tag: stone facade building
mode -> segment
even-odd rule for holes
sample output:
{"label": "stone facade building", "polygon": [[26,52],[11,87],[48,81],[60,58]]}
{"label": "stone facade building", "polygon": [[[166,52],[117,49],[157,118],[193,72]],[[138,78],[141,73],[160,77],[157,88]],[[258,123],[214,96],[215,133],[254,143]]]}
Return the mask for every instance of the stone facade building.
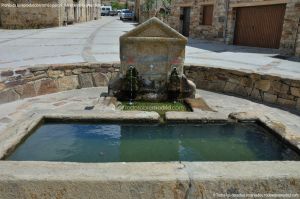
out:
{"label": "stone facade building", "polygon": [[[156,1],[150,0],[135,0],[135,10],[136,20],[140,23],[142,23],[149,19],[153,17],[158,17],[160,18],[157,14],[159,11],[163,6],[162,0],[154,0]],[[149,3],[150,2],[152,3]]]}
{"label": "stone facade building", "polygon": [[102,0],[101,3],[101,5],[108,6],[110,6],[112,1],[113,0]]}
{"label": "stone facade building", "polygon": [[[254,0],[245,1],[237,0],[205,0],[193,1],[185,0],[176,2],[172,7],[172,13],[168,20],[169,24],[180,32],[184,33],[188,36],[220,41],[224,41],[228,44],[232,44],[272,48],[280,48],[284,54],[296,54],[297,44],[297,31],[299,26],[300,10],[300,0]],[[189,14],[191,16],[184,16]]]}
{"label": "stone facade building", "polygon": [[[228,44],[232,44],[259,47],[272,48],[279,48],[283,54],[300,56],[300,0],[195,0],[173,0],[171,4],[171,10],[169,15],[162,19],[172,27],[186,36],[197,38],[224,42]],[[156,16],[159,10],[156,10]]]}
{"label": "stone facade building", "polygon": [[[15,29],[32,28],[39,28],[61,26],[66,24],[70,24],[98,19],[100,18],[100,10],[101,0],[49,0],[45,1],[37,0],[0,0],[2,5],[0,8],[0,27],[5,28]],[[14,4],[17,6],[11,7],[7,7],[8,4],[12,5]],[[17,4],[13,3],[17,1]]]}

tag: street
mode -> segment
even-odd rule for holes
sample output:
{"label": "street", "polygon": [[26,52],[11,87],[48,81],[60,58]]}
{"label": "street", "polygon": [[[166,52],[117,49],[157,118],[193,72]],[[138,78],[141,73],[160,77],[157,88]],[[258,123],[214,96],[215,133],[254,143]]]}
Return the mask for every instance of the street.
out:
{"label": "street", "polygon": [[[73,63],[80,62],[119,62],[119,37],[123,34],[135,27],[135,23],[130,21],[120,21],[118,17],[105,16],[98,20],[61,27],[42,29],[16,30],[10,30],[0,29],[0,68],[11,68],[25,66],[32,66],[40,64]],[[287,60],[274,57],[278,54],[278,50],[274,49],[253,48],[240,46],[226,45],[221,43],[199,40],[190,38],[186,50],[186,55],[185,64],[200,64],[204,66],[241,70],[251,72],[257,72],[276,75],[293,78],[300,79],[300,65],[299,60]]]}
{"label": "street", "polygon": [[122,22],[116,17],[103,17],[99,20],[62,27],[42,29],[20,30],[8,30],[0,29],[0,68],[26,66],[26,65],[45,64],[86,62],[93,62],[97,61],[106,62],[119,61],[119,37],[127,31],[133,28],[134,26],[132,22]]}

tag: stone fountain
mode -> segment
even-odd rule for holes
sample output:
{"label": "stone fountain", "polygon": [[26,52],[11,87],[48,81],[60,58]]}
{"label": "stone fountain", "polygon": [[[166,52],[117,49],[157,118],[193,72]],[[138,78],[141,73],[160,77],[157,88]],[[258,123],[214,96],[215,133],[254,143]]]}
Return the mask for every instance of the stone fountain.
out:
{"label": "stone fountain", "polygon": [[110,96],[114,96],[121,100],[131,100],[162,101],[190,98],[194,98],[196,87],[194,83],[186,78],[183,72],[183,68],[185,55],[185,47],[188,39],[158,19],[156,18],[152,18],[130,31],[120,37],[120,57],[121,63],[120,72],[118,77],[109,82],[109,86],[108,90]]}

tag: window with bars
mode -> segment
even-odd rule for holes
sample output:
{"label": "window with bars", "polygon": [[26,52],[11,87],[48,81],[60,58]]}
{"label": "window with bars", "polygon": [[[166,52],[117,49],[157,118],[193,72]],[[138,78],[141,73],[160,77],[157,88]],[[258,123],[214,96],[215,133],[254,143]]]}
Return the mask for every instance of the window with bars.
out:
{"label": "window with bars", "polygon": [[205,5],[204,7],[203,5],[202,20],[202,25],[212,25],[213,19],[213,10],[214,6],[212,5]]}

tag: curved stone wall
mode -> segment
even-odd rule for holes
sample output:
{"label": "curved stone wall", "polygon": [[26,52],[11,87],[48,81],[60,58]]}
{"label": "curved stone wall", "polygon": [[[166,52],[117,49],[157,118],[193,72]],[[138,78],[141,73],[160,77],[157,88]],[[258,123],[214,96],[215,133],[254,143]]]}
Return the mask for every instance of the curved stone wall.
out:
{"label": "curved stone wall", "polygon": [[237,95],[245,98],[257,100],[263,103],[267,103],[279,105],[279,106],[297,110],[300,111],[300,80],[296,80],[284,78],[276,76],[253,73],[250,73],[219,68],[206,67],[194,65],[189,66],[185,66],[185,73],[188,78],[195,82],[198,89],[202,89],[212,91],[225,93]]}
{"label": "curved stone wall", "polygon": [[[43,65],[29,68],[24,67],[12,70],[4,70],[0,71],[0,104],[25,98],[52,93],[63,91],[90,87],[107,86],[109,80],[118,74],[120,67],[120,63],[80,63],[76,64]],[[263,103],[269,103],[300,111],[300,80],[294,80],[282,77],[237,71],[219,68],[208,67],[193,65],[185,65],[184,72],[188,78],[195,82],[197,88],[212,91],[233,94],[245,98],[257,100]]]}
{"label": "curved stone wall", "polygon": [[65,64],[38,66],[30,68],[24,68],[12,70],[5,70],[0,72],[0,103],[4,103],[20,99],[41,95],[63,91],[91,87],[106,86],[109,80],[118,73],[120,66],[117,62],[117,64],[83,63],[78,64]]}

